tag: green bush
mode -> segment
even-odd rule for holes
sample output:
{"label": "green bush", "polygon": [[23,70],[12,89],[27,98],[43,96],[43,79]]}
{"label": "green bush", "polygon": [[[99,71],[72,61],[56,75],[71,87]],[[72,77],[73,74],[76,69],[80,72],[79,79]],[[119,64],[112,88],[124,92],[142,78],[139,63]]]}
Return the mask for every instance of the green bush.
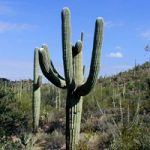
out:
{"label": "green bush", "polygon": [[[12,92],[14,91],[9,90],[5,95],[4,97],[0,98],[0,137],[14,135],[20,134],[22,131],[23,130],[27,130],[29,126],[29,115],[31,116],[32,115],[27,113],[30,111],[25,111],[27,112],[21,111],[24,109],[20,109],[20,106],[20,105],[15,97],[15,93]],[[28,110],[32,109],[30,108],[28,108]],[[23,107],[21,107],[21,108],[25,108]]]}

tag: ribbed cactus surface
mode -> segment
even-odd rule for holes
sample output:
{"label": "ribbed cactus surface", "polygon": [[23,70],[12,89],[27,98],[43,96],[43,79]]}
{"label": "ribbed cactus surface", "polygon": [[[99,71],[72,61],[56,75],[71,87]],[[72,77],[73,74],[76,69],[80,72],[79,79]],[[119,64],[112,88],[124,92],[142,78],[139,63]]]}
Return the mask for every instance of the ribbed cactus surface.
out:
{"label": "ribbed cactus surface", "polygon": [[39,55],[38,48],[35,48],[34,53],[34,64],[33,79],[34,77],[33,84],[33,94],[32,107],[33,113],[32,111],[33,115],[33,132],[36,133],[39,125],[39,121],[40,109],[41,98],[40,87],[42,83],[42,78],[39,74]]}
{"label": "ribbed cactus surface", "polygon": [[40,48],[39,53],[39,60],[41,69],[46,78],[56,86],[60,88],[66,88],[67,90],[66,107],[66,149],[69,150],[75,150],[79,140],[80,128],[82,109],[82,100],[83,102],[82,96],[86,95],[91,91],[95,84],[96,83],[99,71],[100,65],[101,50],[103,35],[103,19],[99,17],[96,21],[95,25],[95,29],[93,45],[92,56],[91,60],[90,71],[87,79],[84,83],[84,75],[83,77],[85,65],[84,67],[83,64],[82,56],[83,42],[83,33],[81,33],[81,40],[79,40],[74,44],[76,45],[72,45],[71,38],[71,20],[70,11],[67,7],[62,10],[61,16],[62,22],[62,44],[63,56],[64,72],[65,78],[61,77],[54,67],[53,63],[52,62],[48,53],[48,46],[44,45]]}

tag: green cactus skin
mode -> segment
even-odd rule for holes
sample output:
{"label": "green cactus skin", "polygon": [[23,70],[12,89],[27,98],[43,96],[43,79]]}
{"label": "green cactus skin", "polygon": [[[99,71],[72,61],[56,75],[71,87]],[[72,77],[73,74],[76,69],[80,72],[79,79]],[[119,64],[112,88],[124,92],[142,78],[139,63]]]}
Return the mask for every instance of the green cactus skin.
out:
{"label": "green cactus skin", "polygon": [[96,21],[95,26],[94,43],[93,45],[92,58],[90,68],[90,72],[86,82],[78,88],[76,92],[78,94],[76,95],[84,96],[88,94],[94,86],[97,80],[98,72],[99,74],[100,63],[101,51],[99,50],[102,44],[102,40],[103,30],[103,20],[102,18],[98,18]]}
{"label": "green cactus skin", "polygon": [[56,103],[55,101],[56,106],[56,110],[57,108],[59,112],[61,107],[60,93],[60,89],[56,89],[55,87],[56,97],[55,95]]}
{"label": "green cactus skin", "polygon": [[40,89],[42,82],[42,78],[39,74],[39,55],[38,48],[35,48],[34,53],[34,69],[33,76],[34,74],[33,86],[33,98],[32,103],[33,119],[33,132],[36,133],[39,125],[39,120],[40,110],[41,96]]}
{"label": "green cactus skin", "polygon": [[70,15],[70,10],[68,8],[64,8],[61,14],[62,24],[62,41],[63,55],[64,71],[66,82],[67,87],[70,89],[69,87],[74,88],[72,87],[73,85],[73,72],[72,57],[72,53],[71,36],[71,32]]}
{"label": "green cactus skin", "polygon": [[80,128],[82,109],[83,96],[87,95],[93,88],[97,80],[98,75],[99,71],[102,41],[103,37],[103,19],[99,18],[96,20],[93,47],[92,58],[90,68],[90,72],[88,77],[86,81],[84,83],[84,68],[82,60],[83,35],[83,33],[81,33],[81,41],[77,41],[75,45],[76,46],[72,46],[71,39],[71,30],[70,15],[70,11],[67,7],[62,10],[61,16],[62,20],[62,41],[63,57],[64,71],[65,79],[62,78],[57,72],[52,64],[49,55],[48,57],[48,52],[45,47],[42,47],[39,51],[39,60],[41,68],[42,71],[46,78],[50,81],[56,86],[62,88],[66,88],[67,90],[66,109],[66,150],[75,150],[79,140]]}
{"label": "green cactus skin", "polygon": [[59,75],[53,65],[52,61],[50,60],[50,56],[48,54],[48,47],[47,45],[43,45],[41,49],[40,47],[39,54],[39,61],[41,69],[45,77],[56,86],[60,88],[66,88],[66,83],[64,79]]}

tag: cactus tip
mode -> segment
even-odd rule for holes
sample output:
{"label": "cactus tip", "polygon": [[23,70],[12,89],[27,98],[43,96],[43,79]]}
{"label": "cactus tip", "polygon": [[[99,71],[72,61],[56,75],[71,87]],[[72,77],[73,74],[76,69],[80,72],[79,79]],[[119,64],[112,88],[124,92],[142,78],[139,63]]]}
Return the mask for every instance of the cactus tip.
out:
{"label": "cactus tip", "polygon": [[102,17],[98,17],[96,20],[96,24],[99,26],[103,27],[104,21]]}
{"label": "cactus tip", "polygon": [[75,45],[75,46],[80,47],[82,47],[82,41],[80,40],[78,40]]}
{"label": "cactus tip", "polygon": [[44,48],[48,49],[48,45],[46,44],[42,44],[41,48],[43,48],[44,50]]}
{"label": "cactus tip", "polygon": [[70,9],[68,7],[64,7],[62,10],[62,14],[66,15],[64,14],[70,14]]}
{"label": "cactus tip", "polygon": [[96,22],[103,23],[104,21],[105,20],[101,17],[98,17],[96,20]]}
{"label": "cactus tip", "polygon": [[64,7],[63,10],[67,10],[70,11],[68,7]]}
{"label": "cactus tip", "polygon": [[47,46],[47,44],[42,44],[42,47]]}
{"label": "cactus tip", "polygon": [[35,47],[34,51],[35,49],[35,51],[39,49],[38,47]]}
{"label": "cactus tip", "polygon": [[103,20],[103,17],[97,17],[97,20]]}
{"label": "cactus tip", "polygon": [[39,52],[42,52],[44,49],[45,48],[39,48]]}

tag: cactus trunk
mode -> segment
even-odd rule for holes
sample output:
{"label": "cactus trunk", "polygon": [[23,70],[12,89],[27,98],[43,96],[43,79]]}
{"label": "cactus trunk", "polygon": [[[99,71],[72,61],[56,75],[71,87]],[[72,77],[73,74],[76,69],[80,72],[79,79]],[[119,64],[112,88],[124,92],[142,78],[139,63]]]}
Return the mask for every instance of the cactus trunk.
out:
{"label": "cactus trunk", "polygon": [[[67,119],[66,120],[66,140],[66,149],[72,150],[76,149],[77,144],[78,144],[80,132],[80,125],[81,121],[82,107],[83,100],[82,96],[76,95],[72,90],[68,91],[67,99],[66,110],[66,118],[69,118]],[[73,78],[76,86],[77,85],[81,85],[83,82],[83,70],[82,53],[82,44],[79,40],[73,48],[72,50],[73,52]]]}
{"label": "cactus trunk", "polygon": [[33,99],[32,103],[33,119],[33,132],[36,133],[39,125],[39,119],[40,111],[41,95],[40,91],[41,81],[41,76],[39,76],[39,55],[37,47],[34,52],[34,70],[33,75],[34,73],[33,88]]}
{"label": "cactus trunk", "polygon": [[69,150],[75,150],[79,140],[80,126],[81,121],[82,105],[82,96],[79,97],[73,94],[69,94],[69,92],[67,96],[66,109],[66,149]]}

